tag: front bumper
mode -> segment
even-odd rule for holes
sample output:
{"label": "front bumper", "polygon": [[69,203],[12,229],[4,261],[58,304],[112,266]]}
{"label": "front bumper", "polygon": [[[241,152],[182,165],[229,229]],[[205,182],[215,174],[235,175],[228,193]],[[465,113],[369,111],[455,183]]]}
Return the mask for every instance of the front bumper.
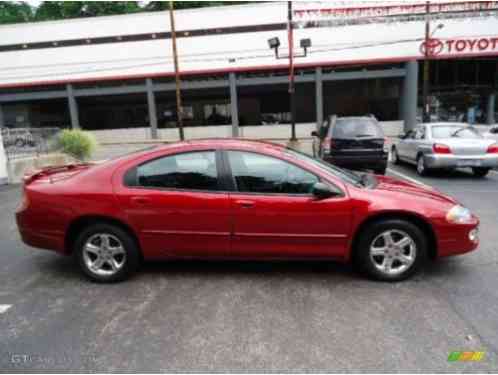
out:
{"label": "front bumper", "polygon": [[[477,217],[473,222],[468,224],[451,224],[447,223],[444,225],[437,227],[438,249],[438,256],[443,257],[468,253],[476,249],[479,244],[479,236],[478,234],[479,224]],[[472,237],[470,234],[476,234]]]}
{"label": "front bumper", "polygon": [[498,155],[494,154],[490,155],[474,156],[458,155],[448,154],[427,154],[424,156],[426,167],[429,168],[435,168],[433,169],[442,168],[476,167],[489,168],[494,168],[498,167]]}

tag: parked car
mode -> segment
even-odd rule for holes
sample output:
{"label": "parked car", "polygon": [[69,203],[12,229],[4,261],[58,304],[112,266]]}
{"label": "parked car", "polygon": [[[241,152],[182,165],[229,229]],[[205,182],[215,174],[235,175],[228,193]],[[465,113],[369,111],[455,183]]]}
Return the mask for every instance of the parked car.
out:
{"label": "parked car", "polygon": [[65,255],[74,255],[84,273],[93,280],[103,282],[122,280],[135,270],[143,259],[205,258],[216,259],[311,259],[351,261],[373,278],[391,281],[404,279],[418,270],[426,258],[442,257],[469,252],[478,246],[478,219],[454,199],[437,191],[388,177],[353,173],[284,147],[266,142],[231,139],[212,139],[175,143],[127,155],[99,164],[76,164],[46,169],[25,177],[22,202],[17,212],[17,224],[23,241],[30,246],[52,250]]}
{"label": "parked car", "polygon": [[495,126],[492,126],[485,132],[481,134],[486,138],[493,139],[496,141],[498,141],[498,125],[493,125]]}
{"label": "parked car", "polygon": [[314,156],[322,159],[332,164],[350,169],[368,169],[373,171],[378,174],[385,174],[388,158],[388,148],[382,128],[374,117],[367,116],[363,117],[342,117],[330,116],[321,128],[317,131],[312,131]]}
{"label": "parked car", "polygon": [[1,129],[3,142],[5,147],[15,147],[19,148],[24,147],[33,147],[37,144],[30,129],[28,128],[16,128],[2,127]]}
{"label": "parked car", "polygon": [[393,163],[408,162],[416,165],[418,174],[422,176],[435,169],[452,169],[464,167],[470,167],[478,178],[486,176],[490,169],[498,166],[498,145],[494,140],[485,138],[467,124],[459,123],[428,123],[418,125],[415,129],[402,136],[397,144],[392,146],[391,158]]}

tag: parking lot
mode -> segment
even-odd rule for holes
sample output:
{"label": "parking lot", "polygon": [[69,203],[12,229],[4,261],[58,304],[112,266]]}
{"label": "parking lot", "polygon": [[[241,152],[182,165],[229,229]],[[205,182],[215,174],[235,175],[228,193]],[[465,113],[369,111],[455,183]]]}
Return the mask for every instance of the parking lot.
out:
{"label": "parking lot", "polygon": [[[71,260],[49,252],[30,249],[20,242],[13,215],[20,195],[19,186],[0,187],[0,369],[14,371],[44,370],[95,371],[362,371],[498,371],[498,254],[498,172],[491,172],[487,178],[477,179],[469,172],[462,171],[419,178],[411,166],[391,166],[387,174],[399,178],[414,179],[453,195],[481,218],[481,243],[477,252],[428,264],[423,272],[408,281],[393,284],[368,281],[352,271],[351,266],[325,262],[268,263],[260,262],[170,262],[145,264],[131,281],[112,285],[92,284],[82,277]],[[482,362],[448,362],[448,354],[453,351],[486,351]]]}

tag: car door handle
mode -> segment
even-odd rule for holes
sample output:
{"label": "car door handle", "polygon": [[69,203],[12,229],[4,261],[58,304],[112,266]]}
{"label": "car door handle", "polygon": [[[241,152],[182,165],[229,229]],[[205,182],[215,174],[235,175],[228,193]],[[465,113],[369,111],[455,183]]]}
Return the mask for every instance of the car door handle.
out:
{"label": "car door handle", "polygon": [[243,200],[238,200],[236,203],[243,208],[250,208],[254,207],[254,203],[253,201]]}
{"label": "car door handle", "polygon": [[131,199],[132,203],[138,204],[141,205],[145,205],[149,203],[150,203],[150,199],[145,197],[140,197],[141,196],[137,197],[132,197]]}

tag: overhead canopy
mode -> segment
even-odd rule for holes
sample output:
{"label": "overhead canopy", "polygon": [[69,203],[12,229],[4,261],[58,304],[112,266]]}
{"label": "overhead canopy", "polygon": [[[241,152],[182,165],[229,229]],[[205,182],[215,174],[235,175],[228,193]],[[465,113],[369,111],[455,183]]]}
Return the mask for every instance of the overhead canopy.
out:
{"label": "overhead canopy", "polygon": [[[167,76],[174,73],[169,18],[167,11],[114,16],[0,26],[0,88],[141,77]],[[396,62],[423,58],[425,51],[425,26],[423,8],[424,2],[370,2],[368,8],[363,1],[344,9],[344,0],[322,3],[294,3],[294,18],[297,26],[294,34],[296,51],[300,52],[299,39],[311,39],[312,44],[306,56],[295,60],[296,66],[316,66]],[[276,2],[214,7],[175,11],[178,39],[179,63],[182,74],[208,73],[286,68],[288,63],[286,59],[277,59],[268,45],[268,39],[278,36],[282,55],[287,54],[287,2]],[[431,32],[435,32],[429,44],[430,58],[451,58],[475,56],[490,56],[498,54],[498,19],[495,10],[498,2],[482,1],[478,7],[471,2],[434,2],[431,11],[441,19],[431,20]]]}

